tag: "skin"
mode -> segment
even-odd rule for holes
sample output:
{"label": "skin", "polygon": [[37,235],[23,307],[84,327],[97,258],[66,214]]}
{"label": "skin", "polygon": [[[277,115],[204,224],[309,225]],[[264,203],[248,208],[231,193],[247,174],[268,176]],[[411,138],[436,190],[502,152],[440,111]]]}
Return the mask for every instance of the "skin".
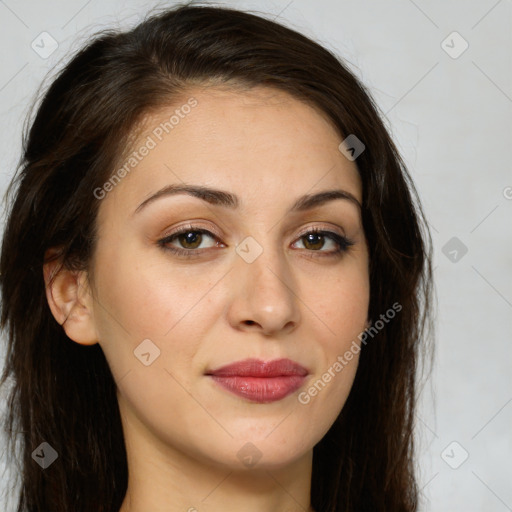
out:
{"label": "skin", "polygon": [[[129,465],[129,487],[120,512],[226,511],[273,512],[310,510],[310,485],[313,449],[334,422],[348,396],[357,369],[358,355],[306,404],[299,403],[298,394],[310,388],[354,342],[366,326],[369,300],[368,252],[358,204],[347,200],[334,200],[304,212],[285,213],[299,196],[340,188],[362,201],[362,188],[356,165],[337,150],[342,138],[322,113],[282,92],[260,87],[246,91],[216,87],[191,88],[182,102],[146,116],[133,148],[139,148],[159,123],[165,120],[192,95],[199,103],[102,199],[98,216],[99,238],[90,269],[93,274],[61,270],[47,291],[51,311],[73,341],[86,345],[100,343],[116,381]],[[291,358],[310,371],[302,388],[279,401],[261,404],[236,396],[217,385],[204,372],[251,356],[261,359]],[[208,203],[186,194],[161,197],[134,213],[140,204],[164,186],[185,183],[214,187],[237,195],[241,204],[236,210]],[[188,223],[214,233],[200,236],[193,244],[177,237],[166,246],[203,252],[189,259],[163,249],[157,242]],[[346,251],[335,255],[336,241],[326,236],[309,242],[303,234],[315,227],[344,235],[354,242]],[[250,264],[238,254],[235,247],[250,235],[264,251]],[[133,353],[145,338],[160,349],[160,356],[146,367]],[[245,466],[236,454],[250,441],[249,454],[261,455],[255,466]],[[47,283],[54,267],[45,265]]]}

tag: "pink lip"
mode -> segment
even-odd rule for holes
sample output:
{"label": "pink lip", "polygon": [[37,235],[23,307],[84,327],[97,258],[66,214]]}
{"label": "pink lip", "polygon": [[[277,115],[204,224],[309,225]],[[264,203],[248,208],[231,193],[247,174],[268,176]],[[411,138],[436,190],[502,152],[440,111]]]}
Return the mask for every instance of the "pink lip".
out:
{"label": "pink lip", "polygon": [[241,397],[260,403],[266,403],[280,400],[297,390],[303,383],[309,371],[297,363],[288,359],[279,359],[266,362],[256,359],[245,359],[208,372],[205,374],[211,376],[213,380],[229,391]]}

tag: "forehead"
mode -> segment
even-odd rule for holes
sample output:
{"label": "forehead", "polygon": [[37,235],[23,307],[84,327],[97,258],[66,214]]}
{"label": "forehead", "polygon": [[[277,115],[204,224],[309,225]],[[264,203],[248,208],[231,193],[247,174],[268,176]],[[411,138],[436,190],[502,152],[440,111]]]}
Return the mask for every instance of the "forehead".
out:
{"label": "forehead", "polygon": [[132,209],[157,189],[173,183],[189,183],[205,185],[231,191],[239,197],[268,204],[289,203],[297,196],[320,189],[343,187],[361,201],[361,184],[356,164],[346,159],[338,149],[342,138],[325,114],[288,94],[272,88],[260,87],[244,90],[222,87],[197,87],[188,91],[170,105],[147,114],[134,133],[133,141],[116,169],[124,169],[123,176],[108,194],[101,208],[105,210],[114,205],[119,209],[121,202]]}

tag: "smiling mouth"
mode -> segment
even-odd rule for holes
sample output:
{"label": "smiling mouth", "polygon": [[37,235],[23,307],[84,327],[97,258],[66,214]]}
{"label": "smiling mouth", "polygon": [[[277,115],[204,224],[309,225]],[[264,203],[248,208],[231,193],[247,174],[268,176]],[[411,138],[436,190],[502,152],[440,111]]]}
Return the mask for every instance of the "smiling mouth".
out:
{"label": "smiling mouth", "polygon": [[279,359],[266,362],[256,359],[245,359],[205,373],[224,389],[240,397],[259,403],[268,403],[280,400],[297,390],[304,382],[309,371],[299,364],[289,359]]}

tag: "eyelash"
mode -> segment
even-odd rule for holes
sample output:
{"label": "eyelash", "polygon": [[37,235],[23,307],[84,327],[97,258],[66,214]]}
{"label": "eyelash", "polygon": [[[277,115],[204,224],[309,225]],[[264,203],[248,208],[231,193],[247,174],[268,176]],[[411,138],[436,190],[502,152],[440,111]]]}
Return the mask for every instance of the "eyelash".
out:
{"label": "eyelash", "polygon": [[[163,250],[168,251],[178,256],[188,258],[197,256],[205,250],[200,249],[184,249],[168,246],[169,243],[179,236],[191,232],[204,234],[219,239],[216,235],[205,229],[191,225],[187,225],[178,231],[158,240],[158,244]],[[354,245],[354,242],[346,237],[331,231],[313,228],[301,234],[297,240],[299,240],[310,234],[321,235],[326,236],[332,240],[338,245],[338,249],[332,251],[310,250],[304,249],[309,252],[318,253],[318,256],[322,257],[331,256],[329,257],[340,256],[346,252],[350,246]]]}

